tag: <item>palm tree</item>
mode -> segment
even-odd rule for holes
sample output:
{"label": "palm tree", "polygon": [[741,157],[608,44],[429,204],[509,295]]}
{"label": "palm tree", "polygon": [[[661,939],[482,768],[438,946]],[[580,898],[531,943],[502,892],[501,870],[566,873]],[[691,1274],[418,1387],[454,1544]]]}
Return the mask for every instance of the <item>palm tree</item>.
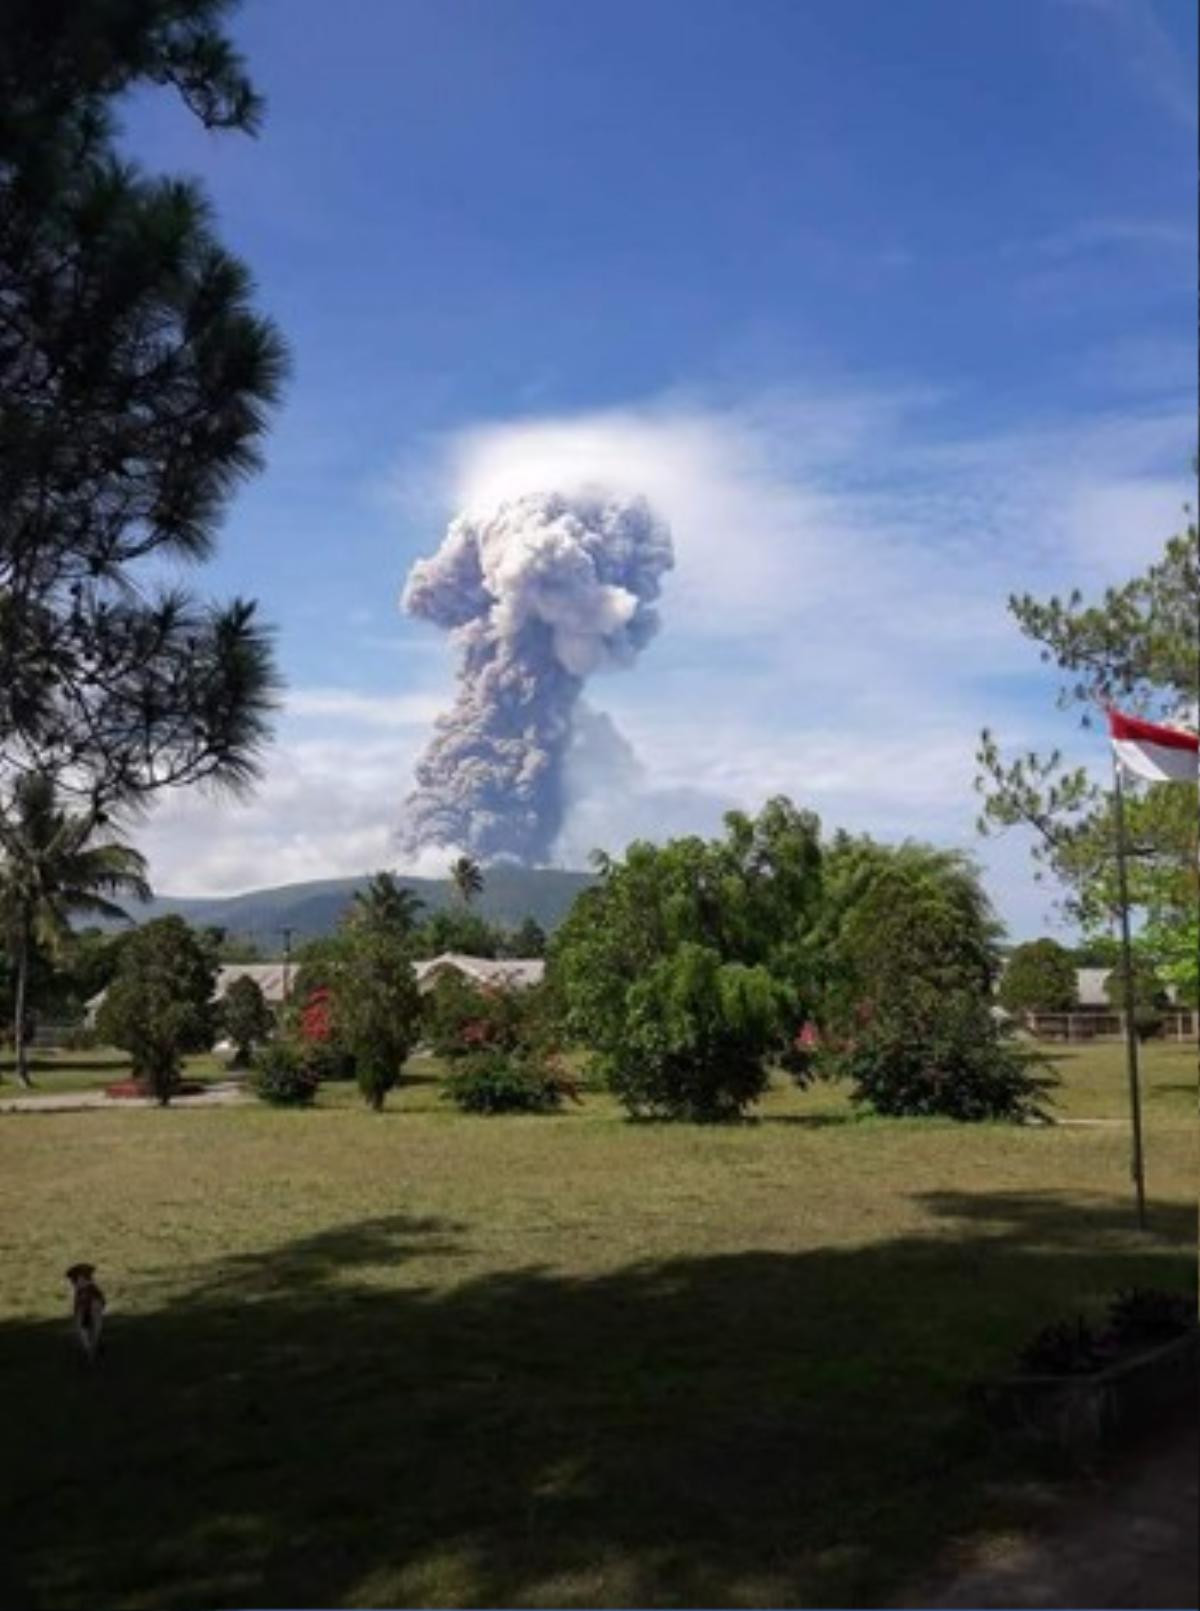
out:
{"label": "palm tree", "polygon": [[369,880],[366,889],[355,893],[348,919],[350,926],[383,930],[405,937],[411,935],[417,926],[419,915],[425,904],[412,889],[400,884],[393,874],[385,871],[373,875]]}
{"label": "palm tree", "polygon": [[467,907],[482,890],[484,886],[484,876],[478,864],[473,858],[464,855],[459,857],[450,867],[450,877],[460,898]]}
{"label": "palm tree", "polygon": [[14,1020],[17,1074],[22,1086],[32,1086],[28,1066],[27,1028],[29,971],[36,946],[59,954],[70,935],[69,915],[77,912],[125,919],[127,913],[108,896],[124,894],[148,900],[150,893],[143,856],[115,839],[93,842],[97,829],[93,817],[74,814],[59,805],[53,780],[45,774],[30,773],[15,788],[12,818],[0,824],[0,924],[15,967]]}

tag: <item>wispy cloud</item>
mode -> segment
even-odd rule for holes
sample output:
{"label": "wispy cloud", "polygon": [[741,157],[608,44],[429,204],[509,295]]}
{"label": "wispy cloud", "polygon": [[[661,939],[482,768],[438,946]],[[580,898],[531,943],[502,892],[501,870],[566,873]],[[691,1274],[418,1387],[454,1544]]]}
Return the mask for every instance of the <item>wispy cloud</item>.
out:
{"label": "wispy cloud", "polygon": [[1166,219],[1099,218],[1081,221],[1038,237],[1026,245],[1013,243],[1006,249],[1009,253],[1030,251],[1052,259],[1060,259],[1105,249],[1120,248],[1155,251],[1170,250],[1195,254],[1197,233],[1194,225]]}
{"label": "wispy cloud", "polygon": [[1055,0],[1060,7],[1093,16],[1109,33],[1115,49],[1119,51],[1136,83],[1169,119],[1191,132],[1198,128],[1195,68],[1160,19],[1152,0]]}
{"label": "wispy cloud", "polygon": [[286,707],[290,716],[328,719],[357,726],[394,729],[425,728],[437,715],[442,707],[443,697],[435,693],[416,693],[392,695],[371,694],[338,688],[299,688],[288,692]]}

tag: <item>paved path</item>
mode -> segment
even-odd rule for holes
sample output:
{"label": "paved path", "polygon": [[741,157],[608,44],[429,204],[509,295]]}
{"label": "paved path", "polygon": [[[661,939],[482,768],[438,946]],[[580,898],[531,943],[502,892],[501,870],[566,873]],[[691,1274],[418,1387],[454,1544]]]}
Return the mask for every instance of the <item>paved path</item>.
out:
{"label": "paved path", "polygon": [[[69,1092],[36,1092],[0,1099],[0,1113],[84,1111],[98,1109],[144,1108],[158,1106],[152,1098],[111,1098],[101,1088]],[[243,1084],[235,1081],[220,1081],[208,1086],[203,1093],[172,1098],[171,1107],[186,1108],[236,1104],[246,1099]]]}
{"label": "paved path", "polygon": [[1045,1522],[1023,1533],[1008,1532],[980,1541],[954,1577],[906,1596],[904,1604],[942,1611],[958,1608],[1008,1608],[1012,1611],[1064,1608],[1147,1608],[1194,1611],[1198,1603],[1198,1507],[1200,1503],[1200,1441],[1195,1423],[1166,1429],[1157,1439],[1072,1490],[1064,1499],[1050,1497]]}

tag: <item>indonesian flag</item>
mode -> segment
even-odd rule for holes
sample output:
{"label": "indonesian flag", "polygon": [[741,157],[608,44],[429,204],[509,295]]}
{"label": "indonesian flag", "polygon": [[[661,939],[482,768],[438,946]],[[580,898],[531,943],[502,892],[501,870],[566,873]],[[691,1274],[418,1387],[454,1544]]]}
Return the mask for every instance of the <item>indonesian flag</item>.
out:
{"label": "indonesian flag", "polygon": [[1136,776],[1155,782],[1174,781],[1197,783],[1200,772],[1200,740],[1195,733],[1153,724],[1110,709],[1108,715],[1114,753],[1121,765]]}

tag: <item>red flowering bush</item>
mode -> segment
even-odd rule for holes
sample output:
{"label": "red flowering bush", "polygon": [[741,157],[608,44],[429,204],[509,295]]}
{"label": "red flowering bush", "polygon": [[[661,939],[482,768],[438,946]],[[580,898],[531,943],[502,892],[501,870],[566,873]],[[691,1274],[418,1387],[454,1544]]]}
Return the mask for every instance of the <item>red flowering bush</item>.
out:
{"label": "red flowering bush", "polygon": [[311,992],[299,1015],[299,1033],[302,1040],[309,1043],[328,1043],[332,1038],[332,1015],[329,988],[319,988]]}
{"label": "red flowering bush", "polygon": [[306,1069],[320,1080],[350,1079],[355,1077],[356,1067],[353,1053],[343,1045],[335,1031],[331,991],[326,987],[319,987],[310,992],[297,1020],[299,1043]]}

